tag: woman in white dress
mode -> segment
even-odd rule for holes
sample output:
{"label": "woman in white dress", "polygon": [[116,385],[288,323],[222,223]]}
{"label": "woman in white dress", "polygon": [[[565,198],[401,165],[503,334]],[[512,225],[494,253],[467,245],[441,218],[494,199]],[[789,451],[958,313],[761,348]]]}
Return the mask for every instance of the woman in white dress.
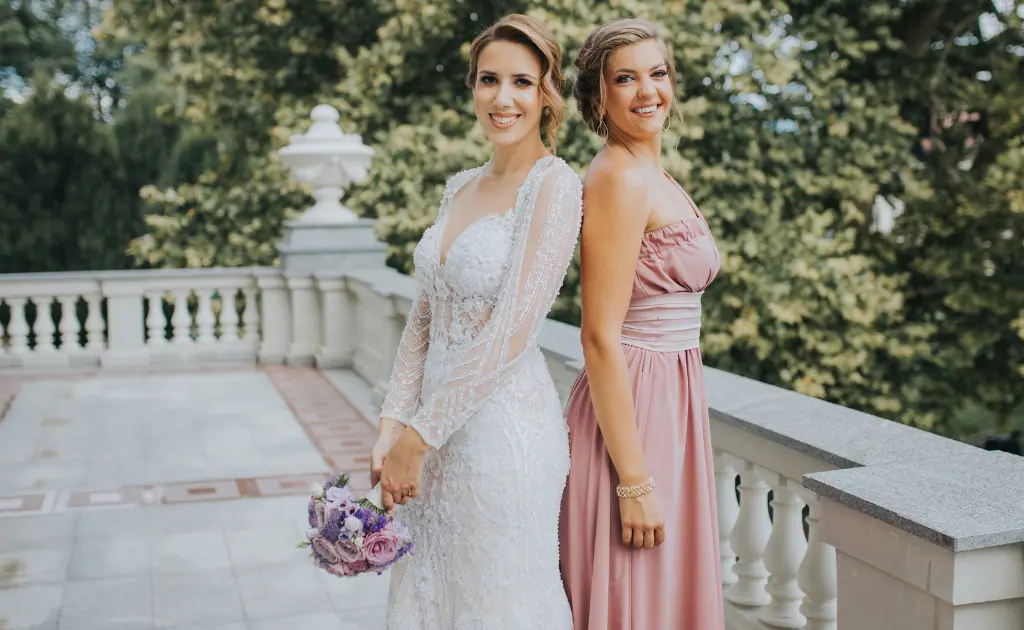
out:
{"label": "woman in white dress", "polygon": [[567,431],[559,398],[537,342],[538,333],[559,290],[576,245],[581,219],[581,182],[570,167],[554,155],[556,130],[564,115],[561,51],[550,32],[531,18],[515,15],[501,19],[473,41],[467,85],[473,90],[476,117],[493,145],[493,157],[487,164],[455,175],[447,184],[436,223],[426,231],[414,253],[418,294],[409,315],[383,406],[373,474],[380,477],[386,504],[393,498],[416,541],[413,554],[393,570],[387,625],[388,630],[571,630],[572,622],[558,566],[558,516],[569,464]]}

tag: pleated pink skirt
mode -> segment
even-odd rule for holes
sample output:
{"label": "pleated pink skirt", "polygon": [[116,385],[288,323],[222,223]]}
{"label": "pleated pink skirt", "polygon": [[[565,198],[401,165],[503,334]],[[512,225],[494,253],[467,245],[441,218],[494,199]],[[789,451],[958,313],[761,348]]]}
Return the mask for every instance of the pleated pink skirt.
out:
{"label": "pleated pink skirt", "polygon": [[573,614],[575,630],[724,630],[724,618],[711,441],[700,351],[658,352],[623,345],[629,371],[640,439],[665,522],[666,541],[654,549],[634,549],[622,543],[618,499],[615,493],[618,480],[606,450],[592,406],[587,376],[584,370],[572,389],[566,412],[570,430],[570,472],[562,503],[560,526],[560,548],[562,573]]}

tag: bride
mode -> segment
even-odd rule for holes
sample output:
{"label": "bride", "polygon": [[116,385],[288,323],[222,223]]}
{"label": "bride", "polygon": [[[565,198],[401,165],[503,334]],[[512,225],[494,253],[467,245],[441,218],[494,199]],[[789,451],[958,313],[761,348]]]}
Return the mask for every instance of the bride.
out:
{"label": "bride", "polygon": [[537,342],[538,333],[557,294],[576,245],[581,219],[581,183],[567,163],[553,156],[556,130],[564,115],[561,51],[548,29],[529,17],[511,14],[490,27],[473,41],[467,85],[472,88],[477,119],[493,146],[493,158],[483,166],[456,174],[447,184],[436,223],[425,232],[414,253],[418,293],[405,327],[382,410],[378,441],[372,453],[374,484],[379,474],[385,502],[403,504],[402,517],[416,540],[413,555],[393,570],[387,626],[389,630],[490,630],[536,628],[570,630],[572,622],[558,567],[558,519],[561,498],[569,466],[567,432],[560,401]]}

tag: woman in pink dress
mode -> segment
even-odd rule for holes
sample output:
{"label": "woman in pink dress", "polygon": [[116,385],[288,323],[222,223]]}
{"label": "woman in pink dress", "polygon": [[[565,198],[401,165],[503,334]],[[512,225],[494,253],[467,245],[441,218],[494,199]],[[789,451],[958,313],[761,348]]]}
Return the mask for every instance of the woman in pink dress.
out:
{"label": "woman in pink dress", "polygon": [[720,257],[705,219],[687,193],[660,166],[662,131],[673,105],[675,73],[671,55],[654,25],[642,20],[625,20],[604,26],[590,35],[579,52],[574,94],[586,123],[608,141],[591,165],[585,182],[581,256],[582,336],[586,367],[572,389],[567,409],[570,437],[570,473],[563,499],[560,530],[561,567],[576,630],[724,630],[724,623],[711,444],[699,341],[702,293],[719,271]]}

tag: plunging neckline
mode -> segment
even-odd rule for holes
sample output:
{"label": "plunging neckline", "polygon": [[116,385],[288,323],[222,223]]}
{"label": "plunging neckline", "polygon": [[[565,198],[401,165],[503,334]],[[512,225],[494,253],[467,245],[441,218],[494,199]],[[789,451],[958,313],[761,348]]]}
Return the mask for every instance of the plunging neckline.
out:
{"label": "plunging neckline", "polygon": [[496,212],[483,215],[471,221],[456,235],[446,248],[445,243],[450,211],[459,192],[485,172],[493,160],[488,160],[479,171],[453,191],[444,210],[443,220],[440,225],[440,235],[438,245],[438,263],[440,268],[445,268],[452,250],[462,237],[466,233],[478,223],[486,220],[499,219],[506,219],[519,208],[523,191],[534,176],[542,162],[555,156],[549,154],[537,159],[531,167],[526,176],[516,190],[514,206],[500,213]]}

